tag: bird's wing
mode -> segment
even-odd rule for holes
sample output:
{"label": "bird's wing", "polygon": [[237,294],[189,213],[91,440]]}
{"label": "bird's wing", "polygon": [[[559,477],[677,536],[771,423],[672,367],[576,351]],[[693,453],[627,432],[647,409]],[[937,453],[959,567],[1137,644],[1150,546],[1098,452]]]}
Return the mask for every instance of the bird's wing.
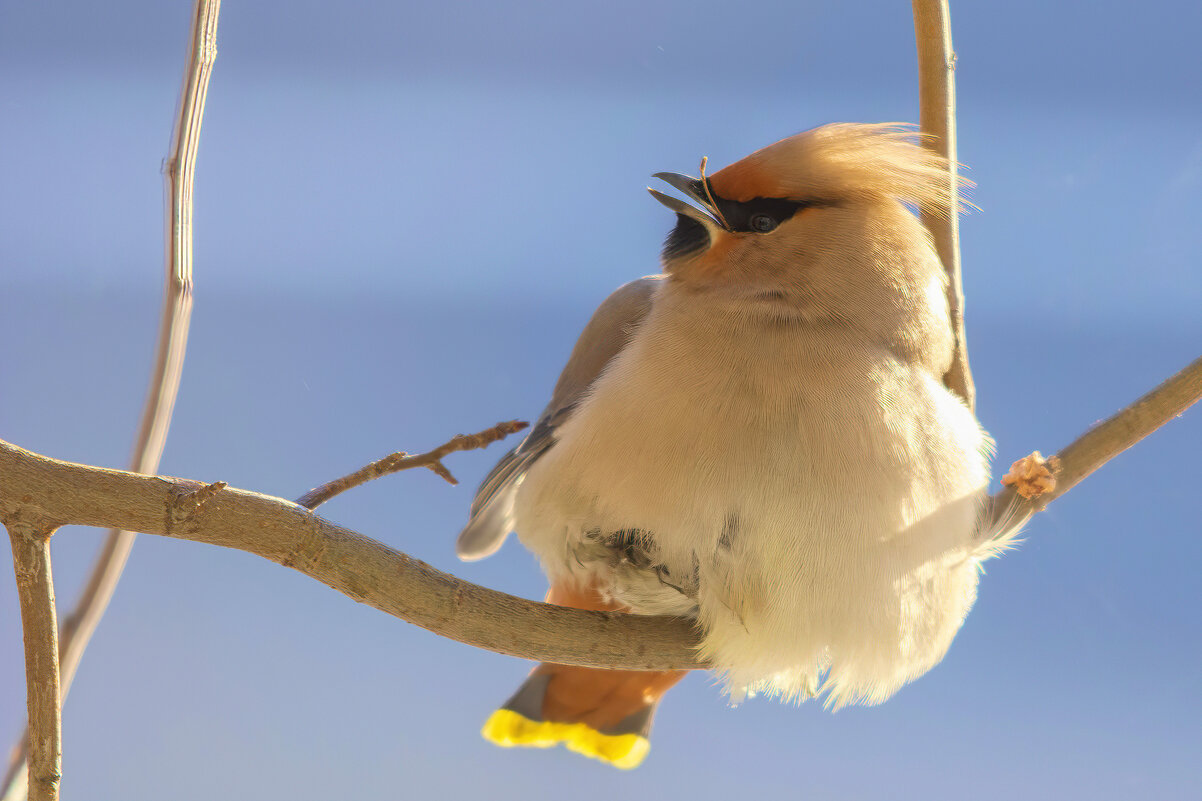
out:
{"label": "bird's wing", "polygon": [[526,473],[537,459],[554,445],[557,428],[568,419],[577,403],[610,362],[627,344],[651,308],[652,296],[663,277],[651,276],[625,284],[614,292],[599,306],[580,336],[558,380],[550,402],[525,440],[502,458],[482,482],[472,503],[469,522],[459,535],[456,546],[458,557],[468,561],[481,559],[494,553],[502,544],[513,527],[513,509],[516,492]]}

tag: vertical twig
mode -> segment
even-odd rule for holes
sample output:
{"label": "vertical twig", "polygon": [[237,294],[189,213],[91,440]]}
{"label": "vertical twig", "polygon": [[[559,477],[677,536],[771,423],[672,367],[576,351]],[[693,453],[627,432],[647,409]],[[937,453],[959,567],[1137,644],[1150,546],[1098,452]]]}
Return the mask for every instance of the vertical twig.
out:
{"label": "vertical twig", "polygon": [[61,705],[57,622],[49,545],[53,527],[41,527],[22,522],[7,521],[11,542],[24,639],[28,714],[28,793],[30,801],[54,801],[58,800],[61,774]]}
{"label": "vertical twig", "polygon": [[[170,153],[164,167],[167,196],[166,223],[166,281],[157,351],[139,432],[132,451],[130,471],[149,474],[157,472],[173,412],[185,356],[192,303],[192,203],[194,168],[208,84],[217,51],[216,38],[220,0],[195,0],[189,47]],[[62,633],[61,665],[63,696],[67,693],[84,651],[116,588],[136,536],[134,532],[111,530],[106,539],[75,608],[65,620]],[[14,784],[23,773],[24,745],[17,744],[2,786],[4,801],[21,798]]]}
{"label": "vertical twig", "polygon": [[964,324],[964,298],[962,289],[958,229],[959,185],[955,118],[956,110],[954,74],[956,57],[952,45],[948,0],[912,0],[917,49],[920,90],[920,124],[928,145],[949,160],[946,201],[939,213],[923,213],[923,222],[931,232],[938,252],[949,278],[948,299],[956,350],[952,366],[944,378],[945,384],[964,399],[971,409],[975,404],[975,389],[969,367]]}

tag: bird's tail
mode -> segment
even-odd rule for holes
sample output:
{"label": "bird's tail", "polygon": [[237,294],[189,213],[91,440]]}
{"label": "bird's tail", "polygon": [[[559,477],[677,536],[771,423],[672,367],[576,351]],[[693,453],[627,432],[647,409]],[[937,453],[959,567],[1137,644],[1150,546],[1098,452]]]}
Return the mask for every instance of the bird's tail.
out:
{"label": "bird's tail", "polygon": [[[486,739],[500,746],[550,747],[561,744],[574,751],[628,770],[640,764],[649,750],[649,735],[655,710],[662,695],[683,677],[687,671],[639,671],[607,670],[543,663],[536,667],[514,695],[489,717],[481,732]],[[579,608],[613,610],[619,607],[604,601],[595,591],[553,587],[548,595],[548,602]]]}

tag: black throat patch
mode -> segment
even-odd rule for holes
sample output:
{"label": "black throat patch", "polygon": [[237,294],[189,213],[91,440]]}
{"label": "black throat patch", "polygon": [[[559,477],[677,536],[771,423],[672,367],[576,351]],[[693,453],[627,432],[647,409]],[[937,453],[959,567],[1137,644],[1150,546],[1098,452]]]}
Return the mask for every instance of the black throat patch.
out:
{"label": "black throat patch", "polygon": [[677,213],[677,223],[665,241],[662,252],[662,256],[665,261],[692,255],[703,250],[709,246],[709,234],[704,225],[690,217]]}

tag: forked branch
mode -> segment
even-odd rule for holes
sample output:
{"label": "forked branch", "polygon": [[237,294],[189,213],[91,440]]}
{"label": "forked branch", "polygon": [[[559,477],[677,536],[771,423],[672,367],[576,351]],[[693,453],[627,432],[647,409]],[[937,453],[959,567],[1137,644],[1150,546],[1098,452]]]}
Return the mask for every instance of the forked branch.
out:
{"label": "forked branch", "polygon": [[312,510],[341,493],[382,476],[408,469],[426,467],[454,486],[459,483],[441,461],[452,452],[480,449],[528,427],[529,423],[514,420],[500,423],[486,430],[470,435],[458,435],[437,448],[422,454],[412,455],[402,451],[392,454],[338,479],[327,483],[311,490],[297,500],[296,504]]}
{"label": "forked branch", "polygon": [[[139,430],[130,459],[130,470],[141,473],[157,473],[170,424],[182,373],[192,306],[192,202],[194,169],[209,79],[216,56],[216,38],[220,0],[195,0],[189,48],[169,156],[165,163],[165,178],[168,201],[165,217],[166,276],[157,350]],[[65,619],[61,635],[61,682],[63,698],[68,692],[83,653],[110,600],[123,571],[136,535],[133,531],[113,529],[108,533],[74,609]],[[24,772],[25,746],[24,737],[14,748],[0,792],[5,801],[23,796],[20,784]]]}
{"label": "forked branch", "polygon": [[152,477],[58,461],[0,442],[0,511],[40,516],[59,525],[109,526],[244,550],[307,574],[354,599],[460,642],[527,659],[600,667],[655,669],[702,667],[693,654],[697,640],[689,621],[577,610],[529,601],[465,582],[355,532],[342,528],[287,500],[213,484],[163,477]]}

